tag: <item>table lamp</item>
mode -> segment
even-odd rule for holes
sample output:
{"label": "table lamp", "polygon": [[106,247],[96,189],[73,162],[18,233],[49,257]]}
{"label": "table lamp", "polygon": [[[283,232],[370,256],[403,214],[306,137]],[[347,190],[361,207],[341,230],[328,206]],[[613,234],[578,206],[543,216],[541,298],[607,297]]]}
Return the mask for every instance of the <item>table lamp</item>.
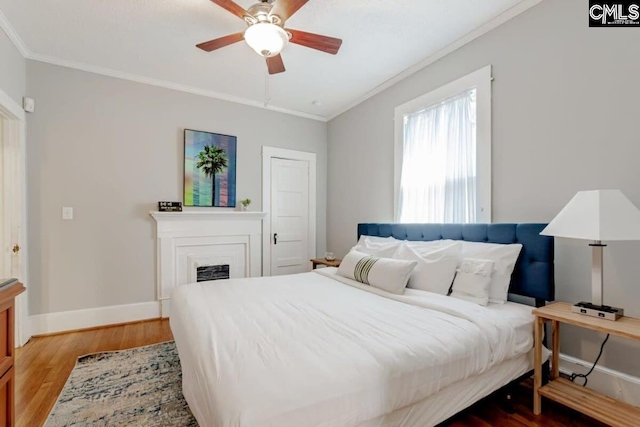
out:
{"label": "table lamp", "polygon": [[619,241],[640,240],[640,211],[624,195],[620,190],[579,191],[573,198],[540,234],[548,236],[589,240],[592,248],[592,301],[576,303],[572,308],[573,312],[611,320],[616,320],[624,315],[623,309],[604,305],[603,300],[603,248],[607,246],[602,241]]}

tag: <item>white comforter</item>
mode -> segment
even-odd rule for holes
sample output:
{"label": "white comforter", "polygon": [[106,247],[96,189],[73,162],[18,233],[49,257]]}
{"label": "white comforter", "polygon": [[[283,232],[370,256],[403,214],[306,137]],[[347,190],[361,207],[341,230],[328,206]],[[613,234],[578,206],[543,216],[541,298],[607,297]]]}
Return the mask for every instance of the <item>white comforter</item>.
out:
{"label": "white comforter", "polygon": [[501,362],[529,350],[517,345],[515,330],[509,322],[484,307],[452,298],[424,292],[407,290],[405,296],[394,295],[336,276],[334,268],[299,275],[199,283],[182,286],[172,293],[170,322],[182,363],[184,396],[201,427],[265,426],[290,427],[317,426],[353,426],[422,400],[450,384],[480,373]]}

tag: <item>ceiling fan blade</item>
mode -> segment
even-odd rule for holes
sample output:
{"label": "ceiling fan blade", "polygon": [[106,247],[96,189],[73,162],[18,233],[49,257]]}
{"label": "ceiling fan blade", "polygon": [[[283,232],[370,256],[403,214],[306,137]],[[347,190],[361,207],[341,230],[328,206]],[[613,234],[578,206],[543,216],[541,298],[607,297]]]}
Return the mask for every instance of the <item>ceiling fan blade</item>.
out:
{"label": "ceiling fan blade", "polygon": [[280,54],[277,55],[272,57],[269,57],[266,59],[267,63],[268,70],[270,75],[281,73],[285,71],[286,71],[283,61],[283,60]]}
{"label": "ceiling fan blade", "polygon": [[245,9],[234,2],[230,0],[210,0],[214,3],[223,8],[242,19],[246,16],[251,16]]}
{"label": "ceiling fan blade", "polygon": [[270,13],[279,16],[284,22],[288,19],[294,14],[303,6],[310,0],[276,0],[274,5]]}
{"label": "ceiling fan blade", "polygon": [[297,30],[285,29],[293,35],[290,42],[321,51],[334,55],[337,54],[342,44],[342,40],[340,39],[306,32]]}
{"label": "ceiling fan blade", "polygon": [[210,52],[214,50],[218,49],[243,40],[244,38],[243,33],[236,33],[222,37],[198,44],[197,47],[205,51]]}

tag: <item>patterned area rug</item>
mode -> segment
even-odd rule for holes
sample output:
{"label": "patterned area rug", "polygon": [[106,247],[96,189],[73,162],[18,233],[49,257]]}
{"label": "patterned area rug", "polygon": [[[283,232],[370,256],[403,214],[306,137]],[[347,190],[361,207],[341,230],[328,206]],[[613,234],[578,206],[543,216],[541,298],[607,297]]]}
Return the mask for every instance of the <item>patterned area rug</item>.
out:
{"label": "patterned area rug", "polygon": [[71,426],[141,426],[152,427],[159,426],[196,427],[197,423],[192,415],[182,394],[181,367],[174,341],[160,344],[120,351],[101,353],[80,357],[46,422],[46,427]]}

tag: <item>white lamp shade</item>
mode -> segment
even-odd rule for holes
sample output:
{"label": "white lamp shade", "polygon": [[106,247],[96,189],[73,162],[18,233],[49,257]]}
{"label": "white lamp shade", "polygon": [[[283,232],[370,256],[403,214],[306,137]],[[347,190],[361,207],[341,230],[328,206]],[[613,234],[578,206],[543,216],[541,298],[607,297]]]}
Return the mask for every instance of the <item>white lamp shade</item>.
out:
{"label": "white lamp shade", "polygon": [[640,211],[624,195],[620,190],[579,191],[572,199],[541,233],[542,235],[598,241],[640,240]]}
{"label": "white lamp shade", "polygon": [[250,47],[260,55],[266,57],[272,57],[278,55],[289,41],[288,35],[286,31],[277,25],[270,23],[256,23],[258,24],[251,25],[245,32],[244,36],[245,40]]}

